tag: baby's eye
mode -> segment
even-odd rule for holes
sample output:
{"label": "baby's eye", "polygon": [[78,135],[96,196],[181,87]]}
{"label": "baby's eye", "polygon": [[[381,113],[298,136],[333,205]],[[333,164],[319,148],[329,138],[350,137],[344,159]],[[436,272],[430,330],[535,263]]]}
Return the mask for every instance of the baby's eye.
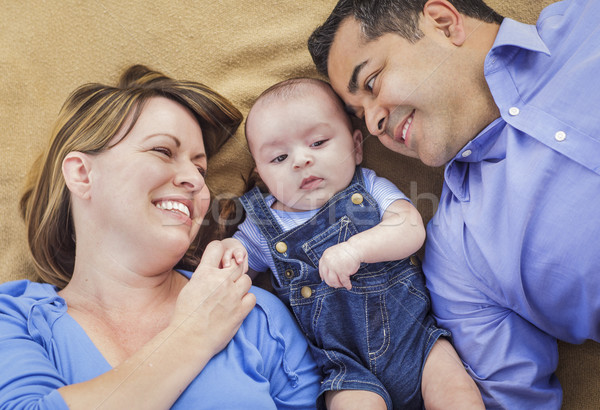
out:
{"label": "baby's eye", "polygon": [[286,159],[288,155],[287,154],[283,154],[278,156],[271,161],[273,163],[278,163],[282,162]]}
{"label": "baby's eye", "polygon": [[328,140],[326,139],[322,140],[321,140],[314,142],[315,143],[311,144],[311,147],[316,147],[320,146],[326,142]]}
{"label": "baby's eye", "polygon": [[206,176],[207,171],[206,170],[203,166],[198,165],[197,168],[202,177],[205,178]]}
{"label": "baby's eye", "polygon": [[172,157],[172,153],[170,149],[165,147],[155,147],[151,150],[160,153],[168,157]]}

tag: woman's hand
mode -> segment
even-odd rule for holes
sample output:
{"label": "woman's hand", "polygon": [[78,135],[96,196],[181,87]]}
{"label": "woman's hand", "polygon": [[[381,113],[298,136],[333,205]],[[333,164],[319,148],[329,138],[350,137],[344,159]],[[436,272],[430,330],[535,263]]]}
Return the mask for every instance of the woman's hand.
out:
{"label": "woman's hand", "polygon": [[238,264],[233,257],[228,267],[222,267],[222,261],[226,248],[220,241],[210,242],[204,252],[201,262],[188,283],[181,291],[178,297],[171,325],[186,332],[191,339],[191,346],[199,346],[210,351],[214,355],[224,348],[239,328],[244,319],[254,307],[256,300],[255,296],[248,292],[251,285],[251,279],[244,273],[247,269],[246,264]]}

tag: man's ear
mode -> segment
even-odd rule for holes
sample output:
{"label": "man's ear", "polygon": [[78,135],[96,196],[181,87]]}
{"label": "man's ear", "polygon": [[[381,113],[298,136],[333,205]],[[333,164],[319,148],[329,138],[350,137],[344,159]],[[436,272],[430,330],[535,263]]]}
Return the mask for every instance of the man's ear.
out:
{"label": "man's ear", "polygon": [[363,147],[362,145],[363,141],[363,137],[362,132],[358,129],[354,131],[353,135],[354,149],[355,161],[356,165],[358,165],[362,162],[363,156]]}
{"label": "man's ear", "polygon": [[428,0],[423,9],[424,16],[433,26],[433,28],[444,35],[456,46],[460,46],[465,42],[466,38],[463,15],[450,3],[446,0]]}
{"label": "man's ear", "polygon": [[74,151],[67,154],[62,164],[62,173],[69,191],[74,195],[82,199],[89,199],[91,194],[91,181],[90,174],[92,163],[91,158],[86,154],[78,151]]}

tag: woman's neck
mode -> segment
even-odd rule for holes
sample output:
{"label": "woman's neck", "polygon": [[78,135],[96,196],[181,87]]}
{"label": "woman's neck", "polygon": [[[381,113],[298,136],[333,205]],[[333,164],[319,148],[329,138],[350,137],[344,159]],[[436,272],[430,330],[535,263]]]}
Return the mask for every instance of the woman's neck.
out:
{"label": "woman's neck", "polygon": [[107,264],[100,266],[90,263],[83,265],[76,262],[71,282],[58,293],[67,301],[67,305],[71,308],[90,312],[100,312],[104,315],[137,315],[141,313],[147,314],[149,310],[160,309],[160,305],[173,305],[180,291],[187,281],[185,277],[172,269],[161,272],[155,272],[133,271],[119,266]]}

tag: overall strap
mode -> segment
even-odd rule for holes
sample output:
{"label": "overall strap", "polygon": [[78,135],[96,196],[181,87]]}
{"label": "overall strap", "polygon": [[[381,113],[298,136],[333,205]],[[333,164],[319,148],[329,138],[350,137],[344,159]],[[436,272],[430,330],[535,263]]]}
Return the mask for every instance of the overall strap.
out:
{"label": "overall strap", "polygon": [[255,187],[239,198],[241,203],[245,210],[248,218],[254,223],[269,243],[273,242],[273,239],[284,232],[272,214],[265,200],[266,194],[262,193],[258,187]]}

